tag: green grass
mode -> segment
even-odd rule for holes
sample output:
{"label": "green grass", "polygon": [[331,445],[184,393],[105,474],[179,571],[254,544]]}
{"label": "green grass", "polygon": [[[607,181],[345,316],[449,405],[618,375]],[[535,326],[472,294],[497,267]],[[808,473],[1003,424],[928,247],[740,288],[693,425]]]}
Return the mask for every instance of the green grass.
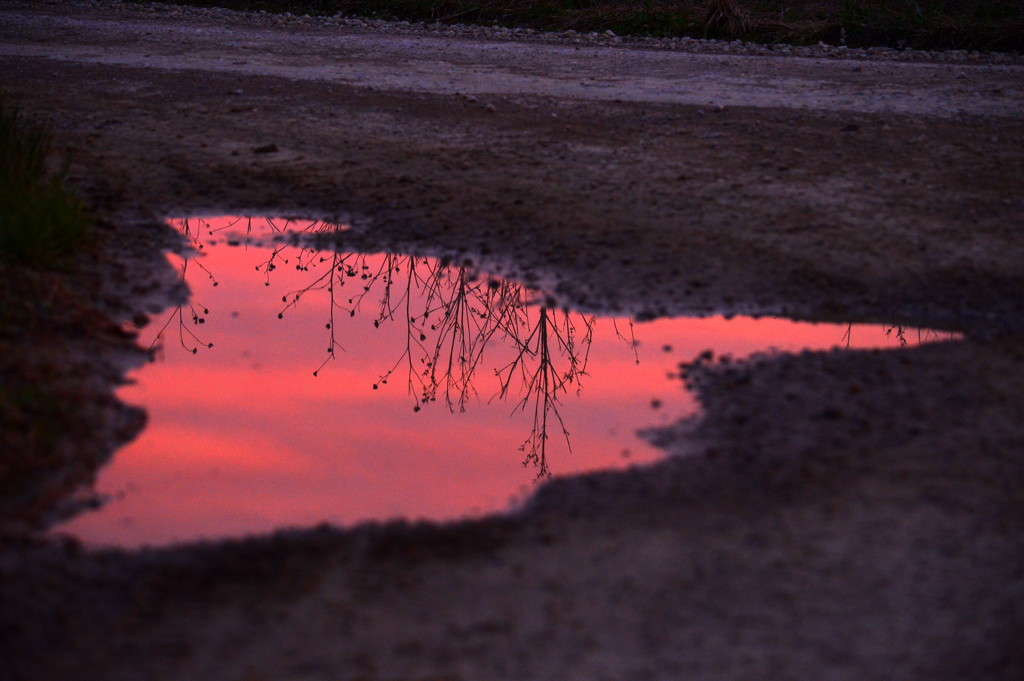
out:
{"label": "green grass", "polygon": [[821,42],[859,47],[878,46],[942,49],[954,48],[1015,51],[1024,50],[1024,1],[1018,0],[176,0],[181,4],[316,15],[342,14],[383,19],[528,27],[540,30],[614,31],[618,35],[677,36],[735,38],[767,43],[811,44]]}
{"label": "green grass", "polygon": [[81,202],[62,186],[63,173],[50,171],[47,165],[50,158],[50,137],[46,129],[0,99],[0,260],[35,266],[50,266],[78,250],[90,236],[91,219]]}

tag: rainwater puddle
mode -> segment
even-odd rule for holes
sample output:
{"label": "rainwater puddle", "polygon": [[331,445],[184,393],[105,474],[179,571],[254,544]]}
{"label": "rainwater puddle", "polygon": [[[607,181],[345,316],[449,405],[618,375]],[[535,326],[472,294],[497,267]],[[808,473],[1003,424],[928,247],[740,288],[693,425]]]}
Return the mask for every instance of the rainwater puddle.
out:
{"label": "rainwater puddle", "polygon": [[[242,535],[325,522],[344,526],[371,519],[459,519],[509,509],[544,477],[636,465],[658,459],[662,454],[635,435],[638,429],[676,421],[697,408],[677,375],[678,365],[707,349],[740,358],[767,349],[892,348],[950,336],[874,325],[811,324],[771,319],[665,319],[642,323],[544,308],[542,295],[514,282],[476,275],[467,268],[409,255],[319,252],[271,239],[277,233],[334,228],[320,223],[240,218],[173,220],[204,254],[189,260],[174,258],[194,295],[188,304],[154,318],[141,334],[141,343],[155,347],[155,361],[136,372],[119,394],[124,401],[147,408],[149,426],[101,471],[95,488],[110,501],[57,528],[91,545],[139,546]],[[239,236],[260,237],[258,244]]]}

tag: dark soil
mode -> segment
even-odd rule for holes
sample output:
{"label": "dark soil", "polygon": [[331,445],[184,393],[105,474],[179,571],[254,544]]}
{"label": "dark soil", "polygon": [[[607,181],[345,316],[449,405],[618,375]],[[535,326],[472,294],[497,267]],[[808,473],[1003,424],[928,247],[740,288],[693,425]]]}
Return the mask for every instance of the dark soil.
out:
{"label": "dark soil", "polygon": [[[813,50],[797,53],[715,43],[634,44],[478,33],[97,3],[11,3],[0,6],[0,63],[6,93],[53,126],[57,148],[70,160],[69,182],[102,218],[96,246],[60,273],[4,269],[0,321],[5,457],[4,537],[0,543],[0,656],[15,679],[683,679],[1019,679],[1024,671],[1018,633],[1024,629],[1024,376],[1021,217],[1024,213],[1023,65],[1012,56]],[[963,330],[966,340],[898,352],[837,352],[765,357],[744,364],[701,360],[687,370],[706,408],[701,418],[649,433],[672,457],[652,468],[553,481],[518,514],[445,526],[395,524],[300,530],[246,540],[138,551],[97,551],[26,533],[141,424],[139,414],[116,403],[110,391],[140,354],[130,346],[131,325],[181,295],[161,252],[175,243],[159,217],[213,212],[294,213],[350,222],[345,245],[453,255],[548,286],[567,305],[648,316],[723,312],[894,323]]]}

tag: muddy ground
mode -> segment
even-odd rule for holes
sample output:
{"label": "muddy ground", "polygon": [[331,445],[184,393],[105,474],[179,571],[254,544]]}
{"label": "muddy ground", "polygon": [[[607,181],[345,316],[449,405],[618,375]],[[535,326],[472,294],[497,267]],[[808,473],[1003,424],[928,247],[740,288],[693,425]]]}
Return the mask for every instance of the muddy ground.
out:
{"label": "muddy ground", "polygon": [[[98,552],[9,532],[0,555],[0,655],[17,679],[155,679],[1016,679],[1024,673],[1019,634],[1024,628],[1024,240],[1024,59],[1006,55],[784,48],[299,19],[111,3],[9,2],[0,7],[0,84],[9,97],[53,125],[58,147],[70,161],[69,180],[103,219],[98,245],[66,277],[103,323],[69,322],[41,303],[27,328],[4,328],[4,372],[86,385],[101,428],[65,437],[68,458],[82,452],[75,483],[141,425],[140,416],[111,402],[112,383],[130,363],[120,325],[178,296],[159,250],[174,243],[159,218],[192,213],[298,214],[349,221],[346,245],[451,254],[551,287],[564,305],[644,317],[719,311],[828,320],[873,321],[961,330],[967,340],[897,352],[839,352],[765,358],[744,364],[697,363],[688,373],[706,408],[702,418],[650,434],[672,457],[650,469],[553,481],[516,515],[447,526],[393,524],[297,531],[243,541],[136,552]],[[81,365],[54,369],[51,359],[71,348]],[[6,270],[5,301],[16,293],[15,270]]]}

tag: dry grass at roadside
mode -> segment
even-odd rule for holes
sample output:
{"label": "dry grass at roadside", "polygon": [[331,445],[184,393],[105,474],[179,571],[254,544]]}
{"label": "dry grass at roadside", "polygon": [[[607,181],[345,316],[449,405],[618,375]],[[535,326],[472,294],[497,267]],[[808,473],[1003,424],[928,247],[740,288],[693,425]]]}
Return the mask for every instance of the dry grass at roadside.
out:
{"label": "dry grass at roadside", "polygon": [[927,49],[966,49],[1016,51],[1024,49],[1024,4],[1018,0],[169,0],[184,4],[318,15],[338,14],[408,21],[497,25],[545,30],[610,31],[621,35],[681,36],[738,39],[767,43],[813,44],[818,42],[855,47],[882,46]]}
{"label": "dry grass at roadside", "polygon": [[0,375],[4,376],[0,386],[0,535],[33,526],[64,503],[63,498],[91,475],[105,450],[89,444],[95,433],[124,427],[110,424],[118,419],[138,417],[116,404],[102,383],[89,377],[98,363],[85,350],[100,347],[118,347],[126,337],[81,298],[70,278],[75,266],[74,257],[86,250],[93,235],[93,220],[81,201],[62,186],[63,172],[53,170],[49,130],[0,98]]}

